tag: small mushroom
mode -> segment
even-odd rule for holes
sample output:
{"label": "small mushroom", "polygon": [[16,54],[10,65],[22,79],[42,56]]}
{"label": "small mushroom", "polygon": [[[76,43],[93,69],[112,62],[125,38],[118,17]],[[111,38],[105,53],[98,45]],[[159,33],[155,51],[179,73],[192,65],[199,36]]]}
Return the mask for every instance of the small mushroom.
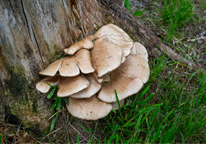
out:
{"label": "small mushroom", "polygon": [[82,75],[77,75],[79,76],[71,77],[60,77],[59,88],[58,93],[57,91],[57,96],[62,97],[64,97],[69,96],[82,90],[87,88],[89,85],[89,81]]}
{"label": "small mushroom", "polygon": [[112,71],[120,66],[122,57],[122,52],[121,48],[117,45],[110,42],[107,39],[103,38],[105,39],[100,38],[102,39],[97,39],[95,42],[94,47],[91,51],[92,61],[92,65],[95,70],[97,73],[98,77],[100,77]]}
{"label": "small mushroom", "polygon": [[117,26],[113,24],[108,24],[104,26],[99,29],[96,33],[97,36],[101,38],[108,38],[108,41],[116,44],[121,48],[123,52],[123,56],[125,57],[129,55],[130,54],[130,50],[131,50],[133,46],[133,42],[132,40],[127,33]]}
{"label": "small mushroom", "polygon": [[97,38],[99,37],[96,35],[90,35],[86,37],[82,40],[80,41],[79,41],[68,48],[64,49],[64,52],[70,55],[72,55],[77,51],[83,48],[88,49],[94,48],[93,47],[93,43],[92,41]]}
{"label": "small mushroom", "polygon": [[[57,86],[59,82],[59,76],[58,75],[51,77],[47,77],[43,79],[39,82],[36,84],[36,89],[43,93],[47,93],[50,89],[52,85],[53,86]],[[51,86],[50,86],[46,83],[49,83]]]}
{"label": "small mushroom", "polygon": [[101,85],[98,80],[97,75],[94,73],[89,74],[84,76],[88,79],[86,80],[89,80],[89,86],[85,89],[77,93],[70,95],[70,97],[77,98],[89,98],[95,94],[100,90],[101,86]]}
{"label": "small mushroom", "polygon": [[90,56],[90,52],[88,50],[84,49],[81,50],[80,50],[73,56],[69,56],[58,60],[53,63],[47,67],[47,68],[40,72],[40,74],[44,75],[53,76],[55,75],[58,70],[59,70],[61,76],[70,77],[79,75],[80,71],[79,70],[80,68],[81,72],[86,74],[94,72],[94,70],[91,64]]}
{"label": "small mushroom", "polygon": [[112,109],[112,104],[108,104],[104,102],[99,100],[96,95],[95,95],[90,98],[84,99],[77,99],[70,97],[69,98],[69,106],[68,104],[67,108],[69,112],[69,113],[75,117],[87,120],[96,120],[104,117],[109,114]]}
{"label": "small mushroom", "polygon": [[39,74],[49,76],[54,76],[59,69],[61,65],[63,59],[60,59],[56,61],[51,64],[45,69],[43,71],[39,72]]}

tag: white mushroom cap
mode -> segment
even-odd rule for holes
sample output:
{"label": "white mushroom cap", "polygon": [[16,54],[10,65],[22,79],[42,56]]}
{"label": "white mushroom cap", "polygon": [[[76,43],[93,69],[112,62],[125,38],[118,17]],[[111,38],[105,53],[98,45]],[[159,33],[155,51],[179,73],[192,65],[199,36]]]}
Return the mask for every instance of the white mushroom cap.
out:
{"label": "white mushroom cap", "polygon": [[110,104],[108,104],[99,100],[96,95],[95,95],[90,98],[86,99],[77,99],[70,97],[69,98],[69,106],[68,104],[67,108],[69,112],[69,113],[75,117],[87,120],[96,120],[104,117],[108,115],[112,109],[112,105]]}
{"label": "white mushroom cap", "polygon": [[59,82],[59,76],[54,76],[52,77],[47,77],[43,79],[39,82],[36,84],[36,89],[43,93],[47,93],[51,87],[46,83],[48,83],[52,86],[57,86]]}
{"label": "white mushroom cap", "polygon": [[51,64],[45,69],[43,71],[39,72],[39,74],[49,76],[54,76],[59,69],[61,65],[63,59],[60,59],[56,61]]}
{"label": "white mushroom cap", "polygon": [[123,56],[125,57],[129,55],[130,53],[130,48],[131,50],[133,46],[133,42],[132,40],[127,33],[122,30],[122,29],[115,25],[111,24],[108,24],[104,26],[99,29],[96,33],[97,36],[99,37],[106,38],[104,37],[108,38],[108,41],[116,44],[121,47],[121,48],[123,52]]}
{"label": "white mushroom cap", "polygon": [[[118,104],[119,103],[115,102],[113,103],[112,104],[112,110],[118,110],[119,108]],[[124,103],[124,99],[120,101],[119,100],[120,108],[122,107]]]}
{"label": "white mushroom cap", "polygon": [[122,57],[122,51],[120,47],[115,44],[114,44],[110,42],[106,40],[108,39],[97,39],[95,42],[94,47],[91,51],[92,59],[92,65],[95,70],[96,70],[98,77],[100,77],[112,71],[118,67],[120,66]]}
{"label": "white mushroom cap", "polygon": [[89,82],[83,75],[79,75],[75,77],[60,77],[59,88],[57,95],[57,96],[62,97],[64,97],[69,96],[82,90],[87,88],[89,86]]}
{"label": "white mushroom cap", "polygon": [[63,50],[65,51],[64,52],[70,55],[72,55],[77,51],[83,48],[88,49],[94,48],[93,47],[93,43],[92,41],[97,38],[99,37],[95,35],[91,35],[86,37],[82,40],[80,41],[79,41],[68,48]]}
{"label": "white mushroom cap", "polygon": [[81,91],[70,96],[70,97],[77,98],[89,98],[95,94],[100,90],[101,86],[101,85],[98,81],[97,75],[96,75],[93,73],[89,74],[84,76],[88,79],[86,80],[89,80],[89,86],[85,89]]}
{"label": "white mushroom cap", "polygon": [[146,48],[141,44],[137,42],[136,43],[135,41],[134,46],[131,52],[132,55],[136,55],[145,59],[146,59],[147,63],[148,61],[148,54]]}
{"label": "white mushroom cap", "polygon": [[129,55],[124,63],[118,68],[112,72],[111,73],[110,77],[111,79],[109,83],[107,83],[103,84],[101,89],[98,95],[98,98],[105,102],[112,103],[112,102],[116,102],[116,97],[114,91],[116,89],[118,96],[119,101],[123,100],[123,99],[136,93],[142,88],[143,84],[144,83],[148,80],[150,72],[149,67],[147,61],[143,58],[133,55]]}

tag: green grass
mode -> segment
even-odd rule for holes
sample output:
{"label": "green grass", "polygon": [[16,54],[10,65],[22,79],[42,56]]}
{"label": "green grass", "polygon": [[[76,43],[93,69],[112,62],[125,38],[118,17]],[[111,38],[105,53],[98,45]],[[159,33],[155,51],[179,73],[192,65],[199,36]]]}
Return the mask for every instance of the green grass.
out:
{"label": "green grass", "polygon": [[[88,143],[151,143],[206,143],[206,76],[203,72],[188,68],[180,67],[178,63],[171,60],[163,54],[159,57],[155,57],[150,60],[150,66],[151,72],[149,81],[144,86],[142,90],[137,94],[126,99],[123,107],[117,111],[113,111],[106,117],[97,121],[94,121],[95,127],[86,129],[86,126],[77,119],[75,120],[83,130],[85,132],[89,133]],[[151,10],[146,18],[147,8],[143,10],[139,8],[136,10],[142,11],[140,19],[143,18],[151,23],[151,28],[161,31],[166,31],[165,40],[168,46],[176,50],[186,58],[191,60],[195,58],[195,62],[198,62],[198,55],[190,56],[190,52],[194,51],[197,45],[196,43],[188,44],[184,37],[190,37],[187,31],[183,30],[188,25],[194,23],[196,19],[194,9],[195,4],[194,1],[188,0],[161,0],[156,2],[152,8],[152,4],[148,5]],[[125,0],[125,6],[129,11],[131,5],[128,0]],[[206,2],[199,0],[200,8],[206,7]],[[81,135],[78,134],[76,139],[78,144],[80,143]],[[203,50],[206,50],[206,44],[204,44]],[[102,133],[98,138],[96,133]],[[55,106],[57,106],[59,102],[57,99]],[[172,40],[176,40],[175,44]]]}
{"label": "green grass", "polygon": [[[188,68],[180,68],[178,62],[172,61],[164,55],[157,57],[150,62],[151,73],[149,81],[144,86],[142,90],[137,94],[126,99],[123,107],[118,111],[114,111],[102,120],[96,121],[98,122],[97,131],[104,132],[103,136],[94,141],[97,143],[171,143],[206,143],[206,137],[206,74],[200,71],[196,71]],[[194,1],[190,0],[161,0],[156,2],[157,8],[152,7],[152,12],[148,13],[156,13],[158,16],[150,15],[144,19],[149,20],[149,21],[154,29],[163,29],[166,33],[165,37],[168,45],[173,49],[175,49],[186,58],[191,60],[194,59],[198,61],[198,55],[190,56],[187,52],[194,51],[194,47],[198,45],[195,43],[189,44],[184,40],[188,33],[184,29],[189,24],[195,23],[197,19],[194,12]],[[128,0],[125,0],[125,5],[129,11],[131,4]],[[205,6],[206,2],[200,1],[198,2],[202,4],[201,8]],[[147,14],[147,8],[143,11]],[[178,41],[173,44],[172,40]],[[142,11],[138,7],[137,11]],[[94,131],[90,129],[90,134]],[[143,13],[142,17],[146,17]]]}
{"label": "green grass", "polygon": [[[158,143],[195,142],[195,143],[206,142],[205,136],[206,118],[206,109],[204,108],[206,104],[206,75],[202,74],[198,74],[195,72],[185,74],[187,77],[184,82],[180,82],[180,76],[176,76],[172,73],[170,73],[166,76],[162,74],[165,69],[169,69],[174,66],[175,63],[169,62],[167,57],[166,59],[164,55],[163,56],[155,60],[151,66],[151,77],[149,81],[141,92],[132,97],[128,98],[124,105],[121,109],[121,113],[117,111],[112,113],[104,119],[104,124],[102,123],[98,126],[106,133],[104,138],[97,142],[112,143]],[[158,90],[155,94],[151,89],[154,84],[158,84]],[[193,89],[188,88],[192,85]]]}
{"label": "green grass", "polygon": [[177,31],[179,27],[184,26],[188,23],[193,21],[194,17],[194,15],[193,11],[194,7],[192,1],[190,0],[164,0],[163,3],[164,3],[163,7],[162,14],[161,13],[163,23],[166,28],[167,26],[167,34],[169,39],[172,40],[173,36],[175,32],[176,31]]}

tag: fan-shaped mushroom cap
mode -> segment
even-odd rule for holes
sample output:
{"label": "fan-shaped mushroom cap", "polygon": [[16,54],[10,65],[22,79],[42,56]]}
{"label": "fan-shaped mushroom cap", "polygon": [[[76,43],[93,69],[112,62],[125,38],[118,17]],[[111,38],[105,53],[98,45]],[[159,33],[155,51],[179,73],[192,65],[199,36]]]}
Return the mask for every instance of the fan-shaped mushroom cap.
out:
{"label": "fan-shaped mushroom cap", "polygon": [[80,69],[82,73],[86,74],[94,72],[94,70],[91,64],[91,60],[90,53],[88,50],[84,49],[83,49],[81,50],[80,50],[76,53],[74,57],[75,57],[75,59],[77,62]]}
{"label": "fan-shaped mushroom cap", "polygon": [[118,72],[119,71],[125,75],[129,77],[139,78],[144,83],[146,83],[148,81],[150,73],[150,71],[148,63],[144,58],[137,56],[133,55],[129,55],[126,60],[124,64],[123,64],[118,68]]}
{"label": "fan-shaped mushroom cap", "polygon": [[108,41],[116,44],[121,47],[121,48],[123,52],[123,56],[125,57],[129,55],[130,53],[130,48],[131,50],[133,46],[133,42],[132,40],[127,33],[125,33],[122,29],[115,25],[111,24],[108,24],[104,26],[99,29],[96,33],[97,36],[101,38],[101,37],[104,38],[108,38]]}
{"label": "fan-shaped mushroom cap", "polygon": [[47,75],[51,76],[55,75],[58,70],[59,70],[61,76],[70,77],[79,75],[80,71],[79,70],[80,68],[81,72],[86,74],[94,72],[94,70],[91,64],[90,56],[90,52],[88,50],[84,49],[81,50],[80,50],[73,56],[69,56],[58,60],[51,64],[45,69],[41,72],[39,73],[43,75]]}
{"label": "fan-shaped mushroom cap", "polygon": [[79,75],[75,77],[60,77],[59,88],[57,95],[57,96],[62,97],[64,97],[69,96],[82,90],[88,87],[89,86],[89,82],[83,75]]}
{"label": "fan-shaped mushroom cap", "polygon": [[101,85],[98,81],[97,75],[96,75],[93,73],[89,74],[84,76],[88,79],[86,80],[89,80],[89,86],[85,89],[81,91],[70,96],[70,97],[77,98],[89,98],[95,94],[100,90],[101,86]]}
{"label": "fan-shaped mushroom cap", "polygon": [[51,87],[46,83],[48,83],[53,86],[57,86],[59,82],[59,76],[54,76],[52,77],[47,77],[43,79],[39,82],[36,84],[36,89],[43,93],[47,93]]}
{"label": "fan-shaped mushroom cap", "polygon": [[109,114],[112,109],[112,105],[101,101],[95,95],[90,98],[86,99],[77,99],[70,97],[69,98],[69,106],[68,104],[67,108],[69,112],[69,113],[75,117],[87,120],[96,120],[104,117]]}
{"label": "fan-shaped mushroom cap", "polygon": [[92,65],[95,70],[96,70],[98,77],[100,77],[108,73],[109,72],[113,71],[115,69],[120,66],[121,62],[122,55],[122,51],[120,47],[115,44],[114,44],[110,42],[106,40],[108,39],[97,39],[95,42],[94,47],[91,51],[92,59]]}
{"label": "fan-shaped mushroom cap", "polygon": [[136,93],[142,88],[143,84],[144,83],[148,80],[149,76],[149,67],[147,61],[143,58],[133,55],[129,55],[124,63],[118,68],[112,72],[111,73],[110,78],[111,78],[109,83],[107,83],[103,84],[101,89],[98,95],[98,98],[105,102],[112,103],[112,102],[116,102],[116,97],[114,91],[116,89],[118,96],[119,101],[123,100],[123,99]]}
{"label": "fan-shaped mushroom cap", "polygon": [[135,42],[134,45],[134,47],[131,52],[132,55],[136,55],[145,59],[146,59],[147,63],[148,61],[148,54],[146,48],[141,44],[137,42]]}
{"label": "fan-shaped mushroom cap", "polygon": [[103,101],[109,103],[111,103],[116,102],[115,89],[116,89],[118,96],[119,101],[120,101],[136,93],[142,88],[143,84],[143,82],[138,78],[134,78],[128,77],[123,74],[116,72],[112,72],[111,75],[111,79],[109,83],[105,83],[103,84],[101,89],[98,95],[98,98]]}
{"label": "fan-shaped mushroom cap", "polygon": [[[119,109],[118,104],[119,103],[116,102],[112,103],[112,109],[114,110],[118,110]],[[124,99],[120,101],[119,100],[120,108],[122,107],[124,103]]]}
{"label": "fan-shaped mushroom cap", "polygon": [[89,49],[93,48],[93,43],[92,41],[97,38],[99,37],[96,35],[91,35],[86,37],[82,40],[80,41],[79,41],[68,48],[63,50],[65,51],[64,52],[70,55],[72,55],[77,51],[80,49],[85,48],[85,49]]}
{"label": "fan-shaped mushroom cap", "polygon": [[49,76],[54,76],[59,69],[61,65],[63,59],[60,59],[56,61],[51,64],[45,69],[43,71],[39,72],[39,74]]}
{"label": "fan-shaped mushroom cap", "polygon": [[79,69],[78,65],[76,61],[73,57],[65,57],[63,60],[62,64],[59,70],[60,75],[66,77],[66,76],[70,76],[70,77],[79,75],[80,72]]}

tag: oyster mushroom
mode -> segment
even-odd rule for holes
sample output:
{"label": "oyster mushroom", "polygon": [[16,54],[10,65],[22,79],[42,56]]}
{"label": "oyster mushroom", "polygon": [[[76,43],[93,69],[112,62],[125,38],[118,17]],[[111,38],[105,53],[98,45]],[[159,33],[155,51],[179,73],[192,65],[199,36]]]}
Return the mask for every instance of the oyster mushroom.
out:
{"label": "oyster mushroom", "polygon": [[93,47],[93,43],[92,41],[97,38],[99,37],[96,35],[90,35],[86,37],[82,40],[80,41],[79,41],[68,48],[64,49],[64,52],[70,55],[72,55],[79,50],[83,48],[88,49],[94,48]]}
{"label": "oyster mushroom", "polygon": [[89,51],[85,49],[81,49],[73,56],[69,56],[58,60],[53,63],[47,67],[47,68],[40,72],[41,75],[53,76],[55,75],[57,71],[59,71],[61,76],[70,77],[79,75],[80,73],[79,68],[81,71],[81,72],[86,74],[94,72],[94,70],[91,64],[90,56],[90,52]]}
{"label": "oyster mushroom", "polygon": [[112,104],[109,104],[99,100],[96,95],[95,95],[90,98],[84,99],[77,99],[70,97],[69,98],[69,105],[67,107],[67,111],[68,109],[69,113],[75,117],[87,120],[96,120],[104,117],[108,115],[112,109]]}
{"label": "oyster mushroom", "polygon": [[121,65],[122,57],[122,52],[121,48],[117,45],[110,42],[105,38],[100,38],[102,39],[97,39],[95,42],[94,47],[91,51],[92,61],[92,65],[95,70],[97,73],[98,77],[100,77],[112,71],[117,68]]}

